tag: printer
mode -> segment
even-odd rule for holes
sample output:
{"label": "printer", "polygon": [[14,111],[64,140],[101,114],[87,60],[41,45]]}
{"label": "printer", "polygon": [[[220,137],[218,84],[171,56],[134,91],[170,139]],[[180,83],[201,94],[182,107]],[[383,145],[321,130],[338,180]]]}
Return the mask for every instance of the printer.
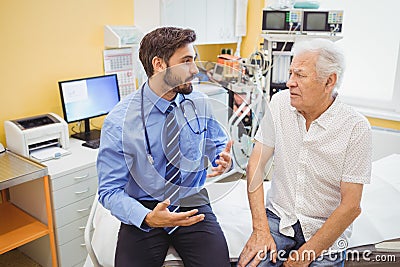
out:
{"label": "printer", "polygon": [[6,136],[7,148],[14,152],[27,157],[31,157],[32,152],[51,147],[55,147],[64,149],[68,149],[69,145],[69,132],[67,123],[59,116],[53,113],[49,113],[47,114],[13,120],[8,120],[4,122],[5,132]]}

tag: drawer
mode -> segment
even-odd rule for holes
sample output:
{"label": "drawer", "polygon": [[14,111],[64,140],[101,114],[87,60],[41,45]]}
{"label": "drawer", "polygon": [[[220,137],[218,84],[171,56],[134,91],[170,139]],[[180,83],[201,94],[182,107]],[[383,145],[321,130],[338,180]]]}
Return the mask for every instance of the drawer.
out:
{"label": "drawer", "polygon": [[91,207],[92,206],[95,195],[93,195],[89,197],[62,208],[55,210],[54,214],[55,228],[59,228],[67,224],[84,217],[89,215]]}
{"label": "drawer", "polygon": [[97,190],[97,185],[98,181],[94,178],[92,178],[62,189],[53,192],[53,208],[56,210],[83,199],[92,195],[96,194]]}
{"label": "drawer", "polygon": [[56,228],[55,233],[56,231],[57,245],[61,245],[70,241],[75,238],[82,236],[83,236],[88,216],[85,216],[64,226]]}
{"label": "drawer", "polygon": [[78,183],[85,180],[94,177],[98,178],[97,177],[97,173],[95,164],[91,167],[87,168],[74,172],[65,175],[55,179],[51,179],[52,192],[53,191],[55,191],[65,187],[70,186],[76,183]]}
{"label": "drawer", "polygon": [[74,239],[60,246],[58,246],[58,263],[60,267],[70,267],[76,265],[81,262],[85,260],[88,254],[84,243],[84,239],[83,236]]}

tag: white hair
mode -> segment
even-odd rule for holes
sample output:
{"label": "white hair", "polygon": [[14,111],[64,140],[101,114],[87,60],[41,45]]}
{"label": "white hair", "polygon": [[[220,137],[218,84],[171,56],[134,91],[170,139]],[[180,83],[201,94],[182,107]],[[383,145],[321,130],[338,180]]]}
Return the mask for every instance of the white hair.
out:
{"label": "white hair", "polygon": [[339,88],[342,82],[345,68],[345,58],[343,50],[337,45],[333,42],[327,39],[317,38],[313,38],[303,41],[296,42],[292,50],[294,56],[307,52],[318,53],[318,56],[316,64],[316,68],[317,78],[324,79],[328,78],[331,74],[336,73],[337,79],[333,93]]}

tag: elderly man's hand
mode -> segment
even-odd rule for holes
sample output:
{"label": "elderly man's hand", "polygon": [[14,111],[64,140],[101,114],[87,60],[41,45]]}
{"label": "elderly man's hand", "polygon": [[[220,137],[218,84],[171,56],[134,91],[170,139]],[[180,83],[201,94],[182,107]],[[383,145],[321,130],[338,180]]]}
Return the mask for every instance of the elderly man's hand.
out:
{"label": "elderly man's hand", "polygon": [[254,230],[242,251],[240,257],[240,259],[238,263],[238,267],[243,267],[247,266],[251,267],[255,267],[264,259],[266,259],[266,253],[270,252],[269,256],[269,260],[271,260],[275,264],[277,255],[275,242],[271,234],[266,230]]}

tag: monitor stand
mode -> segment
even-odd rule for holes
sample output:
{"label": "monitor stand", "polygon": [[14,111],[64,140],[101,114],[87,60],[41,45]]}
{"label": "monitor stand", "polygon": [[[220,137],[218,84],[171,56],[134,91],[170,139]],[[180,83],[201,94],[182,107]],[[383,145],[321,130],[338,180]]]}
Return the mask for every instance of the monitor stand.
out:
{"label": "monitor stand", "polygon": [[102,133],[98,130],[92,130],[88,132],[85,132],[78,133],[71,135],[71,137],[82,140],[87,141],[97,139],[101,138],[100,137],[100,133]]}
{"label": "monitor stand", "polygon": [[72,134],[71,137],[85,141],[93,140],[96,139],[100,139],[100,135],[101,131],[96,129],[90,130],[89,118],[84,120],[85,124],[85,131],[83,132]]}

